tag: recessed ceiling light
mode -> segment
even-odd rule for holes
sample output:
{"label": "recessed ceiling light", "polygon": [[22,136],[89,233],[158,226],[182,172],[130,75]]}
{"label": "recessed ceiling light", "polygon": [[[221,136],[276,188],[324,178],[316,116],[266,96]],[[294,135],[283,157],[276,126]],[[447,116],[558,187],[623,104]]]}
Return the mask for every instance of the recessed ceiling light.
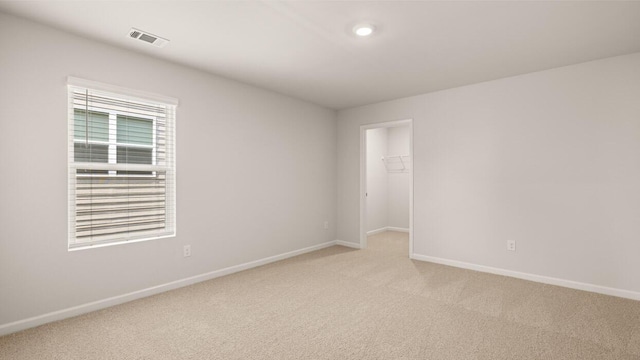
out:
{"label": "recessed ceiling light", "polygon": [[353,32],[357,35],[361,37],[365,37],[369,36],[374,32],[375,28],[373,25],[369,24],[359,24],[353,27]]}

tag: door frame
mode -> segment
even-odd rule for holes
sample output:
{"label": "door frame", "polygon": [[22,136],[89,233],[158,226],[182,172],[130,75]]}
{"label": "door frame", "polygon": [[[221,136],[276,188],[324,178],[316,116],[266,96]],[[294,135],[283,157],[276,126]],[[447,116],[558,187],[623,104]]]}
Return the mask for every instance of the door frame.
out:
{"label": "door frame", "polygon": [[367,216],[366,195],[367,183],[366,179],[367,169],[366,163],[367,163],[366,151],[367,147],[366,140],[366,131],[371,129],[409,126],[409,154],[410,158],[409,185],[409,194],[410,198],[409,203],[409,252],[408,256],[411,257],[413,253],[414,215],[413,213],[414,193],[414,167],[413,144],[413,118],[393,121],[360,125],[360,244],[360,248],[363,249],[367,247],[367,233],[366,224]]}

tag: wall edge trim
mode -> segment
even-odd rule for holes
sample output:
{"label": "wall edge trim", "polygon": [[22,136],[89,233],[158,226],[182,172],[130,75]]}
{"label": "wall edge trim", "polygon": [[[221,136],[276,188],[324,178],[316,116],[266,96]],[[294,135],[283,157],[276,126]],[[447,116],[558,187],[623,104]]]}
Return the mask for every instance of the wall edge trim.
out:
{"label": "wall edge trim", "polygon": [[393,227],[390,226],[385,229],[388,231],[394,231],[398,232],[409,233],[410,231],[410,229],[409,228]]}
{"label": "wall edge trim", "polygon": [[369,236],[381,233],[387,231],[387,227],[383,227],[381,228],[380,228],[369,231],[366,232],[366,235]]}
{"label": "wall edge trim", "polygon": [[594,284],[580,282],[564,279],[551,277],[499,268],[436,257],[412,253],[410,256],[411,259],[428,262],[481,272],[511,277],[540,283],[596,293],[623,298],[640,301],[640,292],[603,286]]}
{"label": "wall edge trim", "polygon": [[369,231],[365,234],[368,236],[374,235],[387,231],[394,231],[398,232],[409,233],[410,229],[409,228],[405,228],[388,226],[377,229]]}
{"label": "wall edge trim", "polygon": [[316,245],[244,263],[185,278],[127,293],[51,312],[3,324],[0,324],[0,336],[6,335],[31,328],[98,310],[110,307],[157,294],[187,286],[260,266],[310,252],[336,245],[338,241],[334,240]]}
{"label": "wall edge trim", "polygon": [[357,249],[361,249],[361,245],[358,243],[351,242],[340,240],[335,240],[336,245]]}

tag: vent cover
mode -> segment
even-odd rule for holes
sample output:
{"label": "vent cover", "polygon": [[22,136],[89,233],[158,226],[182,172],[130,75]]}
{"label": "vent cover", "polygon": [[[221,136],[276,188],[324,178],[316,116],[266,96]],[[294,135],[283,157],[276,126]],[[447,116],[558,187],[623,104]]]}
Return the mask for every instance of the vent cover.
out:
{"label": "vent cover", "polygon": [[142,41],[148,43],[157,47],[163,47],[170,41],[160,37],[138,29],[132,28],[131,29],[128,34],[128,37]]}

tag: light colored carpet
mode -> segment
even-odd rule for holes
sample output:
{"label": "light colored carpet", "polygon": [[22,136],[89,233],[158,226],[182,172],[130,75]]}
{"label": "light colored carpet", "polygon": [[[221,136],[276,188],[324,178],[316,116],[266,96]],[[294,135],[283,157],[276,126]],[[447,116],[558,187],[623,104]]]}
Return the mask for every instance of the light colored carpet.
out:
{"label": "light colored carpet", "polygon": [[0,359],[367,359],[612,359],[621,360],[640,359],[640,302],[611,297],[417,261],[408,260],[407,234],[389,232],[370,237],[368,250],[355,250],[336,246],[283,261],[70,319],[46,325],[0,338]]}

